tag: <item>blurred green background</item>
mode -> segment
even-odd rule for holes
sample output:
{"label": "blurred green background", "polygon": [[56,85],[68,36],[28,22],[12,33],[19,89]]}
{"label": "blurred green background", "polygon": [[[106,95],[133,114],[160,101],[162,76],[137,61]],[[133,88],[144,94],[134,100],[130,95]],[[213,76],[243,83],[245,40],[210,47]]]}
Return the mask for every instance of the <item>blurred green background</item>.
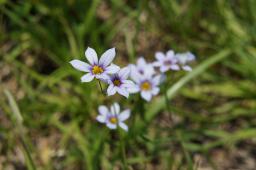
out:
{"label": "blurred green background", "polygon": [[[256,166],[256,32],[256,0],[209,0],[139,0],[135,1],[121,0],[66,0],[30,0],[24,1],[0,0],[0,144],[0,169],[9,170],[37,169],[41,170],[124,169],[169,169],[199,169],[203,170],[214,169],[225,170],[229,169],[254,170]],[[75,58],[84,60],[84,51],[89,46],[95,48],[99,54],[112,47],[116,47],[117,55],[114,62],[122,66],[136,61],[137,57],[143,56],[149,61],[154,61],[154,52],[172,49],[178,52],[191,51],[197,56],[197,62],[193,65],[194,71],[190,73],[177,73],[168,90],[169,104],[170,108],[165,108],[163,97],[156,97],[151,103],[143,103],[136,95],[126,100],[118,95],[110,98],[102,96],[96,83],[80,83],[81,74],[72,68],[68,62]],[[95,121],[98,106],[102,104],[110,105],[114,101],[120,101],[122,108],[132,108],[132,117],[127,122],[130,128],[129,133],[111,131]]]}

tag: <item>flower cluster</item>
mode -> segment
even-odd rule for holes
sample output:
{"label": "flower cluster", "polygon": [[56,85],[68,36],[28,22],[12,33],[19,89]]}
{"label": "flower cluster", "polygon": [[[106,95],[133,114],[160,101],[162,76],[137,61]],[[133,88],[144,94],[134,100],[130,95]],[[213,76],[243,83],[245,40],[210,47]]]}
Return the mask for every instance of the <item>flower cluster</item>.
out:
{"label": "flower cluster", "polygon": [[[120,67],[112,63],[116,55],[115,48],[112,48],[103,53],[99,59],[97,54],[95,50],[89,47],[85,52],[86,59],[88,60],[88,63],[75,59],[70,62],[73,67],[78,70],[86,73],[81,78],[81,82],[91,82],[94,78],[101,82],[107,83],[108,87],[106,90],[107,95],[111,96],[117,93],[127,98],[130,96],[128,94],[139,93],[144,100],[149,101],[161,91],[159,87],[163,80],[167,71],[176,71],[181,70],[190,71],[193,69],[187,64],[194,60],[195,60],[195,56],[189,52],[183,53],[179,53],[175,54],[172,50],[167,51],[167,53],[160,52],[156,52],[155,55],[156,61],[148,64],[142,56],[137,60],[136,64],[131,64],[123,68]],[[130,117],[130,110],[126,110],[120,113],[120,106],[116,103],[114,103],[109,111],[106,106],[99,106],[99,115],[97,118],[98,122],[104,123],[111,129],[115,129],[119,126],[128,132],[128,126],[122,122]]]}

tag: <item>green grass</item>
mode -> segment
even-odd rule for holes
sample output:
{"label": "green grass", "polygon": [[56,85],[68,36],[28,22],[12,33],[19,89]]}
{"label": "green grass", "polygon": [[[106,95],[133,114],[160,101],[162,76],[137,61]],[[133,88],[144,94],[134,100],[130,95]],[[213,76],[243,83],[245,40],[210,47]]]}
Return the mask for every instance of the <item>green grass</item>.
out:
{"label": "green grass", "polygon": [[[2,0],[0,4],[0,72],[0,130],[1,136],[0,157],[5,159],[0,167],[4,169],[11,166],[17,169],[92,169],[199,169],[206,166],[216,169],[225,169],[223,165],[216,162],[216,157],[212,153],[220,150],[228,154],[242,148],[248,152],[255,147],[256,95],[255,87],[256,79],[256,2],[252,0],[220,1],[194,1],[190,0],[178,1],[165,0],[153,1],[140,0],[136,1],[111,0],[107,1],[71,1],[35,1],[17,2]],[[166,51],[171,48],[180,52],[190,50],[198,56],[192,73],[177,73],[167,91],[169,107],[167,107],[163,92],[150,103],[141,102],[136,94],[127,100],[118,96],[106,98],[101,94],[97,82],[81,84],[80,79],[81,74],[72,68],[68,62],[75,58],[84,60],[84,51],[89,45],[100,53],[111,47],[116,47],[117,55],[115,62],[123,66],[134,61],[142,55],[152,62],[156,51]],[[98,106],[102,104],[110,105],[114,101],[120,101],[122,108],[132,108],[132,118],[127,121],[130,128],[129,134],[122,131],[111,131],[95,121]],[[244,165],[232,162],[232,155],[226,159],[231,165],[227,168],[246,169]],[[196,161],[196,155],[200,155],[204,160]],[[21,150],[21,156],[15,156]]]}

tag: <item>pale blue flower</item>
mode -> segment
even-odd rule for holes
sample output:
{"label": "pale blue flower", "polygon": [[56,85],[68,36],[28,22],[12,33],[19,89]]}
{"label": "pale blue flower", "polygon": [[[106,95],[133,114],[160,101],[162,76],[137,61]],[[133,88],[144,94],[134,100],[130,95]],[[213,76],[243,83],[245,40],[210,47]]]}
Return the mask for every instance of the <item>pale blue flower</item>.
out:
{"label": "pale blue flower", "polygon": [[129,67],[125,67],[120,70],[115,74],[111,75],[108,81],[109,87],[108,85],[107,94],[110,96],[116,94],[114,93],[119,93],[121,95],[126,96],[124,97],[128,98],[129,94],[128,90],[126,89],[134,85],[134,83],[130,80],[128,80],[128,77],[130,73],[130,69]]}
{"label": "pale blue flower", "polygon": [[115,56],[115,48],[112,48],[103,53],[100,59],[98,61],[98,57],[97,54],[95,50],[89,47],[88,47],[86,51],[85,50],[85,55],[89,63],[86,63],[77,59],[70,61],[70,64],[76,69],[80,71],[86,72],[88,73],[81,77],[81,81],[84,82],[89,82],[93,80],[94,78],[102,80],[107,80],[109,77],[108,73],[109,74],[113,74],[119,71],[120,67],[112,63],[112,62]]}
{"label": "pale blue flower", "polygon": [[133,72],[131,75],[132,80],[135,82],[135,85],[127,89],[131,93],[136,93],[140,92],[141,97],[147,101],[149,101],[153,98],[152,97],[158,94],[160,90],[158,86],[159,86],[162,77],[161,75],[157,75],[153,76],[153,75],[150,76],[146,75],[142,75],[137,72]]}
{"label": "pale blue flower", "polygon": [[183,70],[188,71],[192,71],[192,68],[187,64],[190,62],[194,60],[195,60],[195,56],[190,52],[186,52],[184,53],[177,53],[175,56],[175,57],[178,61],[178,63],[181,67]]}
{"label": "pale blue flower", "polygon": [[133,74],[133,72],[137,72],[142,75],[151,76],[156,73],[155,72],[153,65],[151,63],[147,63],[143,57],[141,57],[139,58],[138,59],[136,63],[136,65],[132,64],[130,65],[131,69],[131,74]]}
{"label": "pale blue flower", "polygon": [[125,110],[120,113],[120,107],[118,103],[114,103],[111,107],[110,110],[105,106],[103,105],[99,106],[98,111],[99,111],[99,115],[97,116],[96,120],[101,123],[105,123],[107,127],[111,129],[115,129],[119,126],[120,127],[126,131],[128,131],[128,126],[123,122],[126,120],[130,117],[130,110],[128,109]]}
{"label": "pale blue flower", "polygon": [[156,67],[159,67],[161,72],[163,73],[168,71],[169,70],[180,70],[178,63],[178,61],[176,57],[175,56],[174,51],[170,50],[166,53],[166,56],[164,53],[160,52],[156,52],[155,56],[157,60],[152,64]]}

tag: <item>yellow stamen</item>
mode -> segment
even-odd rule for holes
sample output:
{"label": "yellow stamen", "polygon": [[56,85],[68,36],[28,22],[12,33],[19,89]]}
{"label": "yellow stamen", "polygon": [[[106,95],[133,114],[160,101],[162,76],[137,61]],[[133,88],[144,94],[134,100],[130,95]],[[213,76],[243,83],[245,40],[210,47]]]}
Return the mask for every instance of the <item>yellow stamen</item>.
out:
{"label": "yellow stamen", "polygon": [[116,79],[113,81],[113,84],[116,86],[120,86],[121,82],[120,80]]}
{"label": "yellow stamen", "polygon": [[110,120],[109,121],[113,124],[117,124],[118,121],[116,117],[112,117],[108,119]]}
{"label": "yellow stamen", "polygon": [[151,85],[148,81],[144,81],[146,82],[143,82],[140,86],[141,89],[146,91],[151,90]]}
{"label": "yellow stamen", "polygon": [[103,70],[100,66],[94,65],[96,66],[93,66],[92,70],[93,74],[100,74],[104,71]]}

